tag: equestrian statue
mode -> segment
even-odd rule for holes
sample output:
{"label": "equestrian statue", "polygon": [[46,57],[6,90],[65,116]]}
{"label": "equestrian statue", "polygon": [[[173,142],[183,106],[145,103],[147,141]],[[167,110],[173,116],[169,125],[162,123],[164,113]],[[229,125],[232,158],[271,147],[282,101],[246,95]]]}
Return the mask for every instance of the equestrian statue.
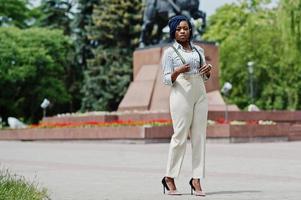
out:
{"label": "equestrian statue", "polygon": [[201,19],[202,23],[200,27],[196,29],[199,34],[194,34],[194,36],[199,35],[199,36],[203,34],[205,30],[206,24],[206,13],[198,9],[200,4],[199,0],[146,0],[146,7],[144,11],[142,30],[140,37],[140,47],[145,47],[145,46],[157,44],[162,42],[163,29],[168,23],[169,18],[180,14],[184,15],[190,19],[195,19],[193,20]]}

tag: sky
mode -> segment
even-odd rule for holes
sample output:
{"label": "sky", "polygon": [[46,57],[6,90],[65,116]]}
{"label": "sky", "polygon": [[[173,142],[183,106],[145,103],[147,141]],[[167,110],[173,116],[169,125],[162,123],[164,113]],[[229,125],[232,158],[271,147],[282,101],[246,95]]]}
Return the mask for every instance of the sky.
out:
{"label": "sky", "polygon": [[[224,4],[229,3],[237,2],[237,0],[200,0],[200,8],[201,10],[206,12],[207,16],[214,14],[215,10],[219,7],[223,6]],[[34,5],[38,5],[41,0],[30,0]],[[272,2],[276,2],[278,0],[272,0]]]}
{"label": "sky", "polygon": [[[206,12],[207,16],[209,16],[213,14],[214,14],[214,13],[217,8],[222,6],[227,3],[233,3],[238,1],[236,0],[200,0],[200,6],[201,10]],[[274,3],[275,5],[277,0],[272,0],[272,6]]]}
{"label": "sky", "polygon": [[213,14],[218,7],[220,7],[225,4],[228,3],[236,2],[238,0],[200,0],[200,6],[202,11],[206,12],[207,16],[209,16]]}

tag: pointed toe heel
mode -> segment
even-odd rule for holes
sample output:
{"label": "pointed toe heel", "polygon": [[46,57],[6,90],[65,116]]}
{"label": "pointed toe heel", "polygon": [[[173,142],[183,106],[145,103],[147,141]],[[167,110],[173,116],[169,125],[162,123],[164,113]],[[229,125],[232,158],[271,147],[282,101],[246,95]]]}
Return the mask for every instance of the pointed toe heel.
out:
{"label": "pointed toe heel", "polygon": [[166,176],[165,178],[164,176],[161,182],[163,186],[163,194],[164,194],[167,192],[165,190],[169,191],[167,193],[169,195],[181,195],[181,193],[180,193],[176,190],[170,190],[170,189],[167,184],[166,182],[166,178],[165,180]]}
{"label": "pointed toe heel", "polygon": [[202,191],[202,188],[200,191],[196,191],[196,190],[193,184],[193,178],[191,178],[189,182],[189,184],[191,188],[191,195],[195,194],[193,195],[197,196],[201,196],[205,197],[206,196],[205,192]]}

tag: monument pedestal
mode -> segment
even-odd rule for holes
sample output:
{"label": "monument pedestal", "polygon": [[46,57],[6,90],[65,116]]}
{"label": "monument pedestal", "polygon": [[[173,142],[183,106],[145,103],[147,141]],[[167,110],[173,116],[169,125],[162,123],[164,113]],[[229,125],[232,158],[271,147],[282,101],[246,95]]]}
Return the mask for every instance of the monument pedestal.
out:
{"label": "monument pedestal", "polygon": [[[170,86],[163,85],[162,78],[162,70],[160,65],[164,49],[173,44],[165,44],[142,49],[137,49],[133,55],[133,80],[130,85],[126,94],[118,107],[118,111],[132,111],[136,110],[155,111],[169,111],[169,102]],[[220,93],[219,76],[219,56],[218,47],[215,43],[209,42],[197,42],[199,41],[193,43],[200,46],[205,50],[206,61],[213,66],[210,79],[205,84],[208,97],[209,110],[225,110],[225,103]],[[234,105],[229,106],[229,110],[240,110]]]}

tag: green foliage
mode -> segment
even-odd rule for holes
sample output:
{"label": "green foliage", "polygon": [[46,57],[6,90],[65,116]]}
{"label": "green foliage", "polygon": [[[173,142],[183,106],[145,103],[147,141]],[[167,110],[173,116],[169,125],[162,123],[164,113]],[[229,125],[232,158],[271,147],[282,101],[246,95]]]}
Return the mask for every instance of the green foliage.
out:
{"label": "green foliage", "polygon": [[90,40],[88,38],[88,33],[87,28],[88,26],[92,26],[92,16],[94,5],[97,5],[99,1],[97,0],[78,0],[77,11],[75,14],[75,17],[72,23],[73,34],[74,38],[75,50],[75,62],[83,68],[81,69],[86,69],[87,62],[86,60],[90,58],[93,58],[92,47],[93,47]]}
{"label": "green foliage", "polygon": [[[233,84],[233,88],[229,100],[242,108],[246,107],[249,103],[254,103],[263,109],[296,109],[300,108],[300,92],[301,86],[298,80],[300,80],[300,59],[297,55],[296,50],[296,41],[290,43],[288,39],[284,39],[285,33],[282,28],[283,24],[279,19],[279,15],[282,11],[278,9],[266,10],[266,4],[270,1],[263,1],[259,0],[255,1],[245,0],[238,3],[225,5],[216,11],[218,12],[210,18],[210,25],[205,36],[206,39],[219,41],[220,45],[220,65],[222,82],[228,81]],[[254,62],[254,72],[253,76],[255,91],[255,96],[253,101],[250,95],[250,74],[248,73],[247,64],[250,60]],[[285,49],[290,49],[294,54]],[[290,35],[285,38],[292,38]]]}
{"label": "green foliage", "polygon": [[233,3],[234,4],[226,4],[223,6],[217,9],[216,14],[212,15],[209,19],[208,27],[205,35],[204,36],[205,39],[213,39],[218,42],[221,43],[229,36],[230,36],[238,31],[241,27],[241,26],[245,24],[247,19],[247,13],[243,10],[247,9],[245,5],[240,5],[240,6]]}
{"label": "green foliage", "polygon": [[30,10],[27,6],[27,0],[0,0],[0,26],[7,26],[14,25],[18,27],[23,28],[27,27],[26,20],[29,19],[29,14]]}
{"label": "green foliage", "polygon": [[[65,84],[69,92],[73,97],[69,103],[68,111],[72,112],[80,108],[81,101],[80,90],[82,86],[83,74],[83,70],[85,67],[85,59],[90,55],[86,52],[89,52],[87,47],[84,43],[89,41],[85,41],[86,33],[82,28],[80,23],[78,28],[75,23],[74,15],[75,9],[78,5],[79,10],[81,5],[82,4],[77,5],[74,0],[42,0],[40,6],[34,9],[37,14],[35,26],[43,27],[51,29],[56,29],[63,30],[64,34],[68,36],[72,39],[73,48],[68,48],[70,60],[68,57],[69,67],[67,73],[67,79]],[[85,6],[92,6],[87,2],[88,4]],[[80,3],[86,3],[85,1]]]}
{"label": "green foliage", "polygon": [[300,55],[301,51],[301,16],[300,12],[301,4],[301,0],[281,0],[278,13],[278,21],[281,33],[282,44],[282,54],[284,55],[280,62],[283,67],[283,75],[286,80],[284,85],[285,89],[285,93],[287,96],[287,108],[292,109],[301,108],[301,85],[300,81],[301,75],[301,59]]}
{"label": "green foliage", "polygon": [[126,91],[131,79],[131,73],[132,69],[131,65],[132,59],[132,53],[134,49],[138,44],[140,30],[140,26],[142,18],[142,1],[140,0],[127,1],[123,0],[102,0],[100,5],[96,6],[93,11],[93,25],[89,27],[88,31],[89,31],[88,39],[99,45],[93,52],[94,54],[94,58],[88,61],[88,67],[85,73],[84,84],[82,91],[84,97],[82,101],[82,110],[115,110]]}
{"label": "green foliage", "polygon": [[46,188],[39,188],[38,184],[34,182],[30,182],[28,181],[23,177],[15,175],[13,175],[7,170],[0,170],[0,199],[3,200],[44,200],[49,199]]}
{"label": "green foliage", "polygon": [[71,33],[71,23],[73,15],[72,9],[73,5],[73,1],[71,0],[42,0],[40,7],[36,9],[41,11],[38,19],[37,20],[36,24],[41,27],[48,27],[52,29],[59,29],[63,30],[65,35],[70,35]]}
{"label": "green foliage", "polygon": [[69,67],[68,55],[72,46],[67,38],[63,36],[61,31],[52,31],[40,28],[35,28],[23,30],[15,28],[0,28],[0,91],[5,91],[0,93],[0,105],[1,115],[4,120],[7,116],[22,117],[26,119],[35,121],[41,118],[42,111],[40,105],[43,99],[47,98],[53,103],[53,107],[50,109],[50,113],[66,110],[66,104],[71,98],[66,87],[66,80],[68,75]]}
{"label": "green foliage", "polygon": [[105,47],[117,47],[133,49],[138,45],[141,26],[140,26],[142,18],[142,0],[134,0],[130,1],[122,0],[102,0],[100,5],[96,6],[93,12],[93,21],[94,25],[90,27],[89,32],[89,39],[96,41],[100,44]]}
{"label": "green foliage", "polygon": [[283,36],[288,43],[289,45],[293,45],[298,49],[296,50],[301,51],[301,15],[300,11],[301,5],[301,1],[299,0],[281,0],[280,3],[280,8],[279,17],[281,22],[283,34]]}
{"label": "green foliage", "polygon": [[88,68],[85,72],[85,83],[82,89],[83,96],[82,105],[83,109],[91,111],[92,110],[115,110],[118,106],[118,105],[126,91],[129,83],[131,79],[131,75],[132,71],[130,67],[131,63],[131,55],[127,49],[113,48],[109,48],[103,49],[97,48],[100,53],[96,54],[96,57],[88,63]]}

